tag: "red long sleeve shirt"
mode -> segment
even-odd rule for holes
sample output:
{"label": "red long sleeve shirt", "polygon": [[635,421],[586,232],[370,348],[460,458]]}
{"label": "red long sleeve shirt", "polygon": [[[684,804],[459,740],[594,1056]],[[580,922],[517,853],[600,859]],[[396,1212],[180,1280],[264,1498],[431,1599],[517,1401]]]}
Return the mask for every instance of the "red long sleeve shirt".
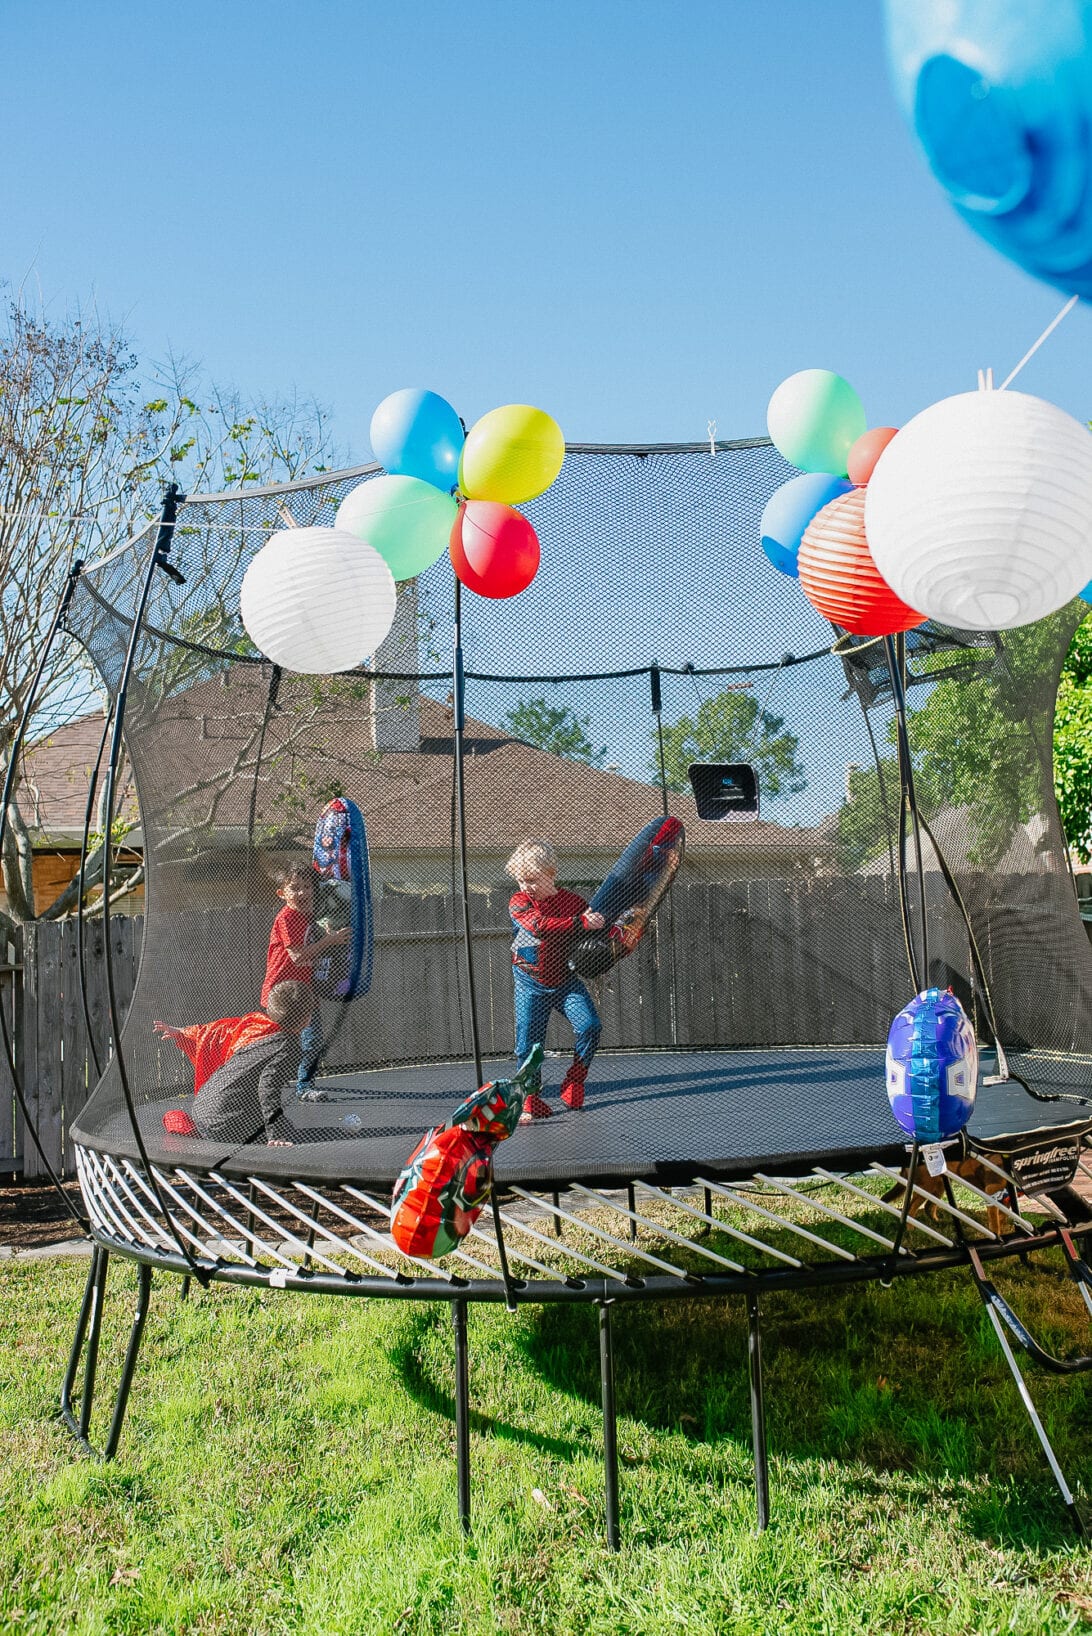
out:
{"label": "red long sleeve shirt", "polygon": [[549,899],[537,900],[521,890],[511,897],[509,908],[516,934],[512,946],[513,966],[546,987],[556,987],[568,982],[571,976],[567,964],[567,955],[575,934],[583,928],[582,916],[587,907],[586,899],[562,887]]}
{"label": "red long sleeve shirt", "polygon": [[311,983],[313,979],[312,967],[305,963],[296,963],[291,957],[290,950],[304,946],[310,940],[311,922],[302,911],[287,906],[278,913],[272,927],[267,958],[267,969],[261,993],[261,1006],[267,1005],[270,991],[279,981],[288,980]]}

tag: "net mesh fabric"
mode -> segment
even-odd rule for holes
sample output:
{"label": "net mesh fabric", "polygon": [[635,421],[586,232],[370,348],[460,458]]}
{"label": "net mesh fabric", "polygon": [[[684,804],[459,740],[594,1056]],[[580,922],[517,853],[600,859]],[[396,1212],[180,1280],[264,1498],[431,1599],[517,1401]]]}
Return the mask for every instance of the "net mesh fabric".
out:
{"label": "net mesh fabric", "polygon": [[[876,1140],[896,1141],[880,1074],[848,1072],[838,1051],[882,1048],[892,1016],[911,995],[895,875],[898,797],[891,691],[879,646],[855,642],[832,654],[835,633],[760,552],[758,521],[767,498],[791,472],[766,442],[717,448],[570,450],[558,482],[526,510],[542,541],[542,568],[529,590],[507,603],[464,595],[466,825],[479,1042],[492,1072],[513,1065],[508,856],[519,841],[542,837],[559,852],[559,881],[588,897],[634,834],[667,806],[687,827],[682,872],[641,945],[592,989],[603,1021],[602,1056],[589,1075],[586,1153],[574,1129],[554,1146],[558,1176],[653,1171],[684,1151],[697,1167],[714,1097],[718,1149],[751,1155],[746,1095],[732,1096],[732,1051],[822,1051],[841,1132],[847,1100]],[[341,498],[377,473],[367,468],[281,489],[191,501],[180,507],[171,556],[186,584],[156,573],[137,648],[123,728],[138,799],[127,844],[146,859],[147,911],[139,976],[120,1048],[151,1159],[347,1179],[374,1174],[374,1137],[415,1135],[474,1087],[457,862],[452,681],[453,577],[446,557],[401,591],[395,626],[369,669],[326,679],[281,674],[255,653],[238,618],[239,584],[257,549],[277,527],[333,522]],[[1082,603],[1035,627],[995,637],[934,630],[908,638],[908,705],[921,811],[930,982],[953,985],[989,1043],[966,927],[938,866],[938,847],[963,895],[983,960],[1002,1042],[1034,1088],[1092,1092],[1092,960],[1076,905],[1052,792],[1051,729],[1058,673]],[[300,1138],[290,1151],[254,1143],[238,1153],[164,1132],[163,1109],[185,1106],[194,1081],[187,1058],[152,1032],[154,1018],[182,1025],[250,1012],[259,1003],[281,864],[309,860],[316,816],[336,794],[354,799],[367,820],[377,931],[373,984],[365,997],[321,1005],[323,1104],[303,1112],[286,1098]],[[67,623],[115,692],[155,531],[147,531],[80,578]],[[700,1096],[666,1091],[640,1114],[651,1135],[642,1159],[632,1157],[633,1102],[609,1053],[651,1052],[640,1078],[667,1052],[710,1051]],[[699,822],[684,774],[688,758],[756,762],[763,804],[755,822]],[[79,1116],[76,1139],[118,1154],[136,1152],[116,1062]],[[765,1075],[763,1128],[777,1128],[776,1097],[784,1098],[786,1139],[799,1146],[799,1072]],[[555,1017],[547,1038],[546,1093],[556,1092],[571,1053],[571,1032]],[[669,788],[663,791],[650,666],[659,665]],[[814,1151],[835,1145],[816,1095]],[[534,1140],[550,1170],[550,1125],[507,1145]],[[919,883],[911,847],[908,893],[916,921]],[[411,1069],[434,1065],[416,1098]]]}

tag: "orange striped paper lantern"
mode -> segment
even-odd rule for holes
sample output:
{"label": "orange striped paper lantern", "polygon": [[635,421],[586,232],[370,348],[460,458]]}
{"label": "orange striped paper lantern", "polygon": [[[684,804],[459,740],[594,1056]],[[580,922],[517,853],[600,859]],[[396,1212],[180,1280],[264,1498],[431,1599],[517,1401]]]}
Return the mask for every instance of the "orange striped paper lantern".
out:
{"label": "orange striped paper lantern", "polygon": [[813,606],[825,618],[856,635],[883,636],[905,631],[923,623],[924,616],[903,603],[881,576],[872,557],[864,531],[865,489],[855,489],[831,501],[814,517],[803,535],[798,561],[800,583]]}

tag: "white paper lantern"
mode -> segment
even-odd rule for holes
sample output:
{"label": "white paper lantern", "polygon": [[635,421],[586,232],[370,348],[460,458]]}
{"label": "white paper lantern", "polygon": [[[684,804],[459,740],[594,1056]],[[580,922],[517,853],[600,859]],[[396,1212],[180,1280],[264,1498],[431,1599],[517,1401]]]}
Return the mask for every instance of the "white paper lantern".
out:
{"label": "white paper lantern", "polygon": [[907,423],[880,456],[867,490],[864,526],[878,570],[899,597],[930,618],[959,628],[1006,629],[1034,622],[1063,606],[1092,578],[1092,434],[1076,420],[1045,400],[1005,389],[956,395],[934,404]]}
{"label": "white paper lantern", "polygon": [[312,674],[326,674],[352,668],[374,653],[391,629],[395,614],[397,591],[389,566],[370,545],[344,530],[326,527],[288,528],[274,533],[249,566],[243,581],[240,600],[243,623],[252,641],[265,656],[290,671]]}

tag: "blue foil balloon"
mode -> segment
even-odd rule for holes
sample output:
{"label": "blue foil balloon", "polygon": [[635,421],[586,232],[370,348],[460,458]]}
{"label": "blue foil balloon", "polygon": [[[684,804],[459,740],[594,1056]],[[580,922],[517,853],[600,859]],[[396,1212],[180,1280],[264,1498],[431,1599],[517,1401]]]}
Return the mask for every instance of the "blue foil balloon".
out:
{"label": "blue foil balloon", "polygon": [[760,527],[762,548],[773,566],[788,576],[798,577],[797,557],[804,532],[815,515],[832,500],[849,491],[854,486],[844,478],[822,473],[806,473],[787,481],[771,496],[762,515]]}
{"label": "blue foil balloon", "polygon": [[389,474],[412,476],[450,493],[457,483],[459,460],[466,435],[455,408],[435,392],[417,389],[403,389],[387,396],[374,411],[370,428],[370,440],[374,454]]}
{"label": "blue foil balloon", "polygon": [[951,991],[932,988],[916,996],[894,1019],[889,1033],[886,1056],[887,1091],[893,1114],[901,1128],[911,1137],[924,1144],[944,1141],[965,1127],[973,1113],[977,1088],[978,1054],[973,1028],[959,1000]]}
{"label": "blue foil balloon", "polygon": [[890,59],[897,95],[934,174],[965,221],[1010,259],[1064,292],[1092,296],[1092,0],[885,0]]}

